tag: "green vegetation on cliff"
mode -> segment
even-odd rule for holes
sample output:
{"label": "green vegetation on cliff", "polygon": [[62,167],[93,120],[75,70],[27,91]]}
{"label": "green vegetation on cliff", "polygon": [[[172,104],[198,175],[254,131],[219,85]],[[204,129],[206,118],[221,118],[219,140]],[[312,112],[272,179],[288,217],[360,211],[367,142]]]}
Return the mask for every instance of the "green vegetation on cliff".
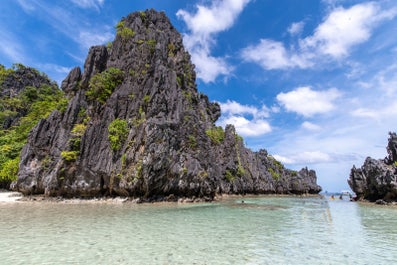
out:
{"label": "green vegetation on cliff", "polygon": [[116,119],[110,123],[108,127],[108,133],[109,131],[108,137],[111,147],[113,151],[118,151],[122,146],[125,140],[127,139],[129,130],[127,121],[120,119]]}
{"label": "green vegetation on cliff", "polygon": [[97,100],[98,102],[105,103],[108,98],[112,93],[117,86],[121,84],[124,78],[124,73],[121,69],[111,67],[104,71],[100,73],[95,74],[91,79],[89,83],[89,88],[87,92],[86,91],[86,96],[91,100]]}
{"label": "green vegetation on cliff", "polygon": [[[67,107],[67,101],[62,91],[58,89],[57,85],[49,80],[47,76],[34,69],[18,64],[7,70],[4,66],[0,65],[0,101],[0,187],[8,187],[11,182],[16,179],[18,170],[20,152],[27,140],[28,133],[41,119],[45,118],[55,109],[62,111]],[[37,80],[46,80],[37,87],[33,86],[17,87],[21,84],[20,80],[29,78]],[[28,80],[23,83],[35,83]],[[17,93],[5,93],[8,91],[13,91]]]}

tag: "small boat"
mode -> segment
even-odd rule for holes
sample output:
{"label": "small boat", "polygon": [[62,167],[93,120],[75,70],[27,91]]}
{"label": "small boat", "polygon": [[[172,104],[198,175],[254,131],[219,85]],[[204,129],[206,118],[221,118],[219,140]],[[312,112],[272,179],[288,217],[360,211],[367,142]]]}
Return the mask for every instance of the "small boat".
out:
{"label": "small boat", "polygon": [[356,194],[351,192],[348,190],[342,190],[340,194],[339,199],[343,200],[344,196],[348,196],[350,201],[356,201],[357,196],[356,195]]}
{"label": "small boat", "polygon": [[350,201],[356,201],[357,199],[356,195],[352,192],[348,190],[343,190],[339,193],[336,193],[331,195],[329,198],[331,200],[336,200],[336,196],[339,196],[339,200],[344,200],[344,198],[345,196],[349,198]]}

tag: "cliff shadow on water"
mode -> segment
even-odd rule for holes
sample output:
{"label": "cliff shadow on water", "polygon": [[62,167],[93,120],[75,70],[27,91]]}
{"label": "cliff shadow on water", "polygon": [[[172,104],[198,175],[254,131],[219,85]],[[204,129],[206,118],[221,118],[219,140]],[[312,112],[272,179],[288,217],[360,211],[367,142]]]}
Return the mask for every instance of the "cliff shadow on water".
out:
{"label": "cliff shadow on water", "polygon": [[224,129],[214,124],[221,114],[220,106],[197,91],[195,71],[188,52],[184,48],[181,36],[162,12],[149,10],[130,14],[116,25],[117,33],[113,42],[106,46],[95,46],[90,49],[82,71],[77,67],[72,70],[62,83],[61,87],[69,101],[66,108],[54,111],[33,128],[21,153],[18,177],[11,187],[25,194],[41,194],[66,197],[123,196],[139,197],[148,200],[174,200],[179,197],[197,197],[211,200],[215,195],[224,193],[237,194],[292,193],[297,194],[321,192],[321,187],[317,185],[315,172],[306,168],[296,171],[287,169],[264,150],[254,152],[246,148],[233,126],[229,125]]}

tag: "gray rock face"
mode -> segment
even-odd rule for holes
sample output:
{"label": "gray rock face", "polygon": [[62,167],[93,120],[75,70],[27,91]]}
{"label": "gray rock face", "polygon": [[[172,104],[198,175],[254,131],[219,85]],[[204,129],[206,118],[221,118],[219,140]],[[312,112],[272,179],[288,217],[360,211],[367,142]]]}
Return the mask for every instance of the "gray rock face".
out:
{"label": "gray rock face", "polygon": [[[28,142],[22,151],[19,175],[12,187],[26,194],[45,194],[49,196],[111,196],[116,195],[138,197],[148,200],[170,200],[180,197],[196,197],[212,199],[218,193],[318,193],[322,188],[317,185],[315,172],[306,168],[298,172],[286,169],[264,150],[253,152],[245,147],[241,138],[237,135],[233,126],[229,125],[224,131],[214,125],[220,114],[219,104],[209,102],[208,97],[198,92],[196,87],[194,66],[183,46],[181,36],[170,23],[164,13],[148,10],[144,12],[133,13],[119,23],[117,36],[110,47],[98,46],[90,49],[82,75],[78,68],[74,68],[62,84],[62,88],[70,97],[69,106],[64,113],[55,111],[32,130]],[[114,69],[122,70],[122,78],[114,79],[112,90],[103,101],[101,92],[93,95],[86,91],[101,87],[96,79]]]}
{"label": "gray rock face", "polygon": [[389,201],[397,201],[397,158],[396,154],[397,140],[397,135],[394,133],[389,133],[390,137],[389,136],[387,149],[389,156],[382,160],[378,160],[368,157],[361,168],[356,168],[354,165],[351,170],[350,177],[348,181],[349,185],[359,198],[374,201],[380,200]]}

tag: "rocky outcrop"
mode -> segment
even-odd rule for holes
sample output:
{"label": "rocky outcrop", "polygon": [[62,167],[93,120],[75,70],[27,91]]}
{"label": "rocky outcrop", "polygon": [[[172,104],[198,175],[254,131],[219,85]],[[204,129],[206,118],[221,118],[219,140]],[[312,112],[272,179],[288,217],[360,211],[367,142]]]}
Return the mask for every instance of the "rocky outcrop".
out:
{"label": "rocky outcrop", "polygon": [[287,169],[264,150],[253,152],[244,146],[242,139],[231,124],[224,129],[214,126],[221,113],[218,103],[211,103],[207,96],[198,92],[195,81],[196,75],[188,53],[184,49],[181,36],[170,23],[164,13],[149,10],[132,14],[118,22],[116,38],[111,45],[91,47],[82,72],[77,68],[73,69],[62,84],[62,88],[71,100],[65,112],[54,111],[48,118],[43,120],[31,131],[28,142],[22,152],[18,180],[13,183],[13,188],[25,194],[42,194],[67,197],[78,196],[88,197],[114,195],[138,197],[148,200],[172,200],[178,197],[196,197],[212,199],[216,194],[227,193],[317,193],[322,189],[317,185],[315,172],[306,168],[298,172]]}
{"label": "rocky outcrop", "polygon": [[396,133],[389,133],[389,136],[387,148],[388,156],[384,159],[374,159],[370,157],[367,157],[362,167],[357,169],[354,165],[351,171],[348,182],[351,188],[357,195],[359,199],[364,199],[372,201],[382,200],[387,201],[397,201],[397,137]]}

